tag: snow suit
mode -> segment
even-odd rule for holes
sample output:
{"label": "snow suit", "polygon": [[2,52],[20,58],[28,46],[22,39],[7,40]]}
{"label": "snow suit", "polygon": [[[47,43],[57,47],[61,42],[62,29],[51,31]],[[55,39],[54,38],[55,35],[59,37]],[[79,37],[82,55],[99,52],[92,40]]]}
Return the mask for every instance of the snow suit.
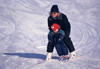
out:
{"label": "snow suit", "polygon": [[66,55],[68,55],[68,51],[66,46],[65,45],[63,41],[64,35],[65,34],[63,30],[59,29],[58,33],[54,33],[51,31],[49,32],[48,37],[50,43],[53,43],[54,41],[54,45],[59,56]]}

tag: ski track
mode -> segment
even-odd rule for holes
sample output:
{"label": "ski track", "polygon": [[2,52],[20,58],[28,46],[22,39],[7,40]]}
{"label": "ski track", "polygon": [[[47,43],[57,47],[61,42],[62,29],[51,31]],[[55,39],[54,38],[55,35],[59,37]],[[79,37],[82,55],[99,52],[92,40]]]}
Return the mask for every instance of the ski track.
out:
{"label": "ski track", "polygon": [[[53,0],[54,1],[38,0],[33,0],[35,1],[30,0],[24,1],[26,0],[0,0],[0,69],[44,69],[88,69],[99,69],[100,67],[100,54],[99,56],[100,49],[99,40],[100,42],[100,37],[99,32],[100,32],[99,28],[100,24],[99,23],[100,19],[100,15],[99,11],[100,9],[99,0],[86,0],[82,1],[78,0],[75,1],[71,0],[70,1],[66,0],[59,1]],[[57,60],[59,58],[55,50],[54,51],[53,56],[54,60],[48,61],[41,64],[38,64],[39,61],[45,60],[46,56],[47,37],[48,32],[47,21],[47,17],[49,16],[49,12],[51,7],[54,4],[58,4],[59,6],[60,11],[66,14],[70,22],[72,27],[71,32],[71,37],[73,42],[76,49],[77,56],[83,55],[82,58],[67,62],[68,63],[62,64]]]}

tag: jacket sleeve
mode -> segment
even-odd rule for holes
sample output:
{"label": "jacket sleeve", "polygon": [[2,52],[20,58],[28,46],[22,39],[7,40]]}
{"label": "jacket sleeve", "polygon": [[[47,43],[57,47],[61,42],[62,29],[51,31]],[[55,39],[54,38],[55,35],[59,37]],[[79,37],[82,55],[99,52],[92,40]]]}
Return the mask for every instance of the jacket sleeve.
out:
{"label": "jacket sleeve", "polygon": [[63,29],[65,32],[70,31],[70,26],[71,28],[70,23],[71,22],[69,22],[67,17],[65,16],[67,15],[63,15]]}
{"label": "jacket sleeve", "polygon": [[48,28],[51,32],[52,30],[50,26],[50,22],[48,17]]}

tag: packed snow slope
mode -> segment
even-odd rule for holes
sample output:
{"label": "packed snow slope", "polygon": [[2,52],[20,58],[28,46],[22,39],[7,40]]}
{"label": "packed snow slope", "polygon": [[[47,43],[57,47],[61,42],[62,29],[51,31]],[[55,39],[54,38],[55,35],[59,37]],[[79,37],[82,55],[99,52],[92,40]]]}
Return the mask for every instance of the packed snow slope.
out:
{"label": "packed snow slope", "polygon": [[[0,69],[100,69],[100,1],[98,0],[54,0],[48,1],[50,0],[0,0]],[[71,34],[70,36],[72,40],[75,47],[77,56],[81,56],[81,55],[83,56],[75,60],[70,61],[64,64],[62,64],[57,60],[58,58],[58,56],[55,50],[54,49],[53,55],[53,59],[55,59],[41,64],[36,64],[39,62],[37,61],[45,60],[47,52],[46,51],[48,39],[47,38],[48,31],[47,19],[49,15],[49,12],[53,4],[57,4],[59,8],[60,12],[61,12],[67,15],[69,22],[70,20],[71,26]]]}

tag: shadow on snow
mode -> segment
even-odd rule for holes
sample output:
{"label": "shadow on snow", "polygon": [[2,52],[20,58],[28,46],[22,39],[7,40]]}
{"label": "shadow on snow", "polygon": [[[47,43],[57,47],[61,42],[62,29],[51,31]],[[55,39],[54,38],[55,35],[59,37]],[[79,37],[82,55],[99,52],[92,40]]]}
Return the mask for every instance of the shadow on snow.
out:
{"label": "shadow on snow", "polygon": [[9,55],[13,55],[14,56],[15,55],[20,57],[29,58],[34,58],[41,59],[45,60],[46,56],[46,55],[34,53],[5,53],[3,54]]}
{"label": "shadow on snow", "polygon": [[[33,58],[45,60],[46,59],[46,55],[42,54],[34,53],[2,53],[8,55],[23,57],[26,58]],[[52,59],[59,59],[59,57],[57,56],[53,56]]]}

